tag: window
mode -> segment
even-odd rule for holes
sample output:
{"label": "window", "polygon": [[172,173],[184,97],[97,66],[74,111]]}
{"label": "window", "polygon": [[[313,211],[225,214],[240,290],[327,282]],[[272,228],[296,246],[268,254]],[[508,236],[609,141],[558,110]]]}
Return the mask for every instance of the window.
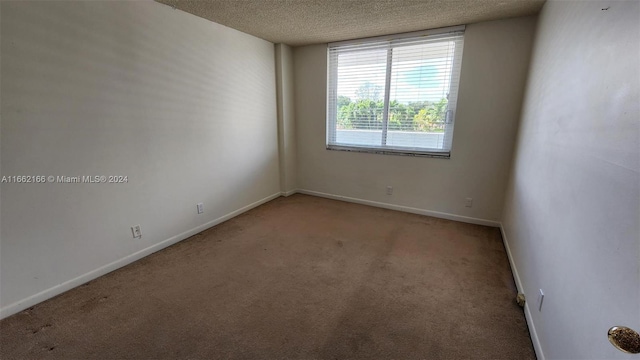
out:
{"label": "window", "polygon": [[449,157],[451,148],[463,45],[464,26],[392,36],[333,43],[328,46],[328,78],[327,149],[439,157]]}

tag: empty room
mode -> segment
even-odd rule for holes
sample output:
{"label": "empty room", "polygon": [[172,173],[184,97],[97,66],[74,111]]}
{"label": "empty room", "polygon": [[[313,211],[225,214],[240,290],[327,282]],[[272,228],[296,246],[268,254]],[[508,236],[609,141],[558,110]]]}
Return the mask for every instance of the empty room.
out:
{"label": "empty room", "polygon": [[640,0],[275,0],[1,1],[0,9],[0,359],[640,359]]}

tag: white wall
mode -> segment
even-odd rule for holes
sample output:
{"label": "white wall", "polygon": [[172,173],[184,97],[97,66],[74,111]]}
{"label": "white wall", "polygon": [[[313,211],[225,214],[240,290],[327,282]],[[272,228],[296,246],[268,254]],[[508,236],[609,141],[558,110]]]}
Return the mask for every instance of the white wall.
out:
{"label": "white wall", "polygon": [[[640,330],[640,69],[640,3],[636,1],[548,1],[540,16],[513,169],[505,203],[503,222],[507,240],[520,281],[520,288],[526,293],[529,324],[534,326],[539,341],[538,358],[557,359],[591,359],[638,358],[618,351],[607,340],[607,329],[614,325],[624,325]],[[537,308],[537,292],[541,287],[546,295],[541,312]]]}
{"label": "white wall", "polygon": [[[468,25],[466,31],[459,96],[451,159],[417,158],[412,157],[331,151],[325,149],[326,90],[327,66],[326,44],[294,48],[294,54],[298,156],[298,187],[304,190],[411,208],[440,216],[452,215],[459,220],[495,224],[500,218],[526,78],[536,18],[528,17]],[[464,207],[466,197],[474,198],[473,208]],[[386,185],[395,187],[393,195],[386,195]]]}
{"label": "white wall", "polygon": [[292,193],[297,189],[297,166],[296,162],[297,150],[295,130],[294,86],[293,63],[293,52],[291,47],[285,44],[275,44],[276,62],[276,80],[278,100],[278,133],[280,160],[280,168],[281,190],[286,196]]}
{"label": "white wall", "polygon": [[[127,184],[1,184],[0,300],[2,317],[70,288],[214,224],[226,216],[279,193],[274,44],[151,1],[134,2],[2,2],[1,85],[1,175],[128,175]],[[143,239],[132,239],[130,227],[135,224],[142,225]],[[205,214],[196,215],[196,202],[204,202]]]}

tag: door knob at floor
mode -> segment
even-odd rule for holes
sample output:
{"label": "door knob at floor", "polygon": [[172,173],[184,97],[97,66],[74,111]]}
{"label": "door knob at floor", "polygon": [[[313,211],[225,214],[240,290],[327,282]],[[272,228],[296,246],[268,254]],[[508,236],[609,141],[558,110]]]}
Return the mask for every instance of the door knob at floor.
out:
{"label": "door knob at floor", "polygon": [[640,334],[634,330],[627,327],[621,326],[615,326],[610,328],[608,332],[608,338],[612,345],[621,351],[626,353],[635,354],[640,354]]}

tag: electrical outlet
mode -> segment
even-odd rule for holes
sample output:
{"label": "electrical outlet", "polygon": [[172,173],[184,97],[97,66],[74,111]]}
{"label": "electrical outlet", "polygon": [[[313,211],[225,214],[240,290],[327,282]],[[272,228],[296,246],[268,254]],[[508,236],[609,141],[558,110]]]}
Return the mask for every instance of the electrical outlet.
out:
{"label": "electrical outlet", "polygon": [[198,203],[197,206],[197,212],[198,214],[202,214],[204,212],[203,203]]}
{"label": "electrical outlet", "polygon": [[134,225],[136,226],[132,226],[131,229],[133,237],[134,238],[141,238],[142,236],[141,229],[140,225]]}
{"label": "electrical outlet", "polygon": [[465,207],[472,207],[473,203],[473,199],[471,198],[466,198],[465,201]]}
{"label": "electrical outlet", "polygon": [[538,310],[541,311],[542,309],[542,308],[544,297],[545,296],[543,290],[541,289],[539,289],[538,300]]}
{"label": "electrical outlet", "polygon": [[393,193],[393,187],[391,186],[387,186],[386,189],[386,194],[388,195],[392,195]]}

